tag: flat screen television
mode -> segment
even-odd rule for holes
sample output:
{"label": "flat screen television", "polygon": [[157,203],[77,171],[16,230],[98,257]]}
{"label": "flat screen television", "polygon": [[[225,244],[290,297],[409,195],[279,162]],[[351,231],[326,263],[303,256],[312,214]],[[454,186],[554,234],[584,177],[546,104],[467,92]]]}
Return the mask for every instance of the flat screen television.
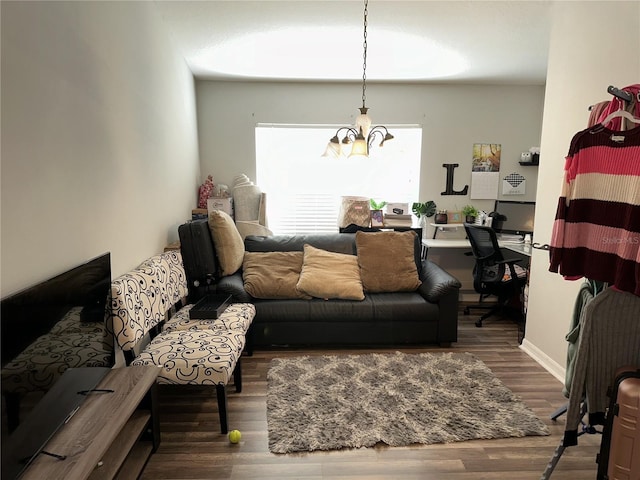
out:
{"label": "flat screen television", "polygon": [[524,235],[533,233],[534,229],[535,202],[496,200],[494,208],[492,227],[496,232],[503,233]]}
{"label": "flat screen television", "polygon": [[[94,388],[114,364],[113,334],[109,306],[111,276],[110,253],[105,253],[58,275],[0,300],[0,313],[2,416],[2,479],[18,477],[44,445],[87,396],[80,393]],[[60,389],[59,383],[73,387]]]}

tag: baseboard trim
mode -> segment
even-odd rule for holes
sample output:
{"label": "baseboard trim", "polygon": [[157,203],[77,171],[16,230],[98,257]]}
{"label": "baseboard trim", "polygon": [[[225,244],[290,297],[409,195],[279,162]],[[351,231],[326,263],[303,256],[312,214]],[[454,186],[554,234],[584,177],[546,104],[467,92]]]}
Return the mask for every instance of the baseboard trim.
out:
{"label": "baseboard trim", "polygon": [[525,338],[520,346],[521,349],[550,373],[564,385],[565,381],[566,367],[559,364],[530,342]]}

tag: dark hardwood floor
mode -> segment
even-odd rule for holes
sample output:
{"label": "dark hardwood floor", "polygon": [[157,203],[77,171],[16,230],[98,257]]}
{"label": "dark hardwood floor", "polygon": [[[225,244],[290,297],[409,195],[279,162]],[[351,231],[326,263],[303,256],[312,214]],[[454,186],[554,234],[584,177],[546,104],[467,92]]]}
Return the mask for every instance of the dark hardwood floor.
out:
{"label": "dark hardwood floor", "polygon": [[[160,392],[161,446],[149,461],[142,476],[142,480],[185,479],[287,479],[324,480],[328,479],[375,480],[380,479],[465,480],[505,479],[512,480],[539,479],[560,441],[564,428],[564,416],[553,422],[548,416],[567,401],[561,392],[562,384],[519,349],[516,325],[507,320],[488,319],[482,329],[474,326],[477,315],[459,315],[459,341],[449,349],[429,348],[394,348],[405,352],[446,351],[471,352],[477,356],[547,424],[552,432],[550,436],[494,440],[481,440],[448,444],[366,448],[350,450],[281,455],[271,454],[268,449],[266,413],[266,374],[271,358],[305,354],[348,353],[386,351],[390,349],[354,350],[257,350],[252,357],[243,357],[243,392],[237,395],[231,386],[228,400],[230,428],[242,431],[242,441],[235,445],[229,443],[225,435],[220,434],[215,390],[196,387],[161,387]],[[582,435],[577,446],[566,449],[552,476],[554,480],[596,479],[596,455],[599,449],[601,435]]]}

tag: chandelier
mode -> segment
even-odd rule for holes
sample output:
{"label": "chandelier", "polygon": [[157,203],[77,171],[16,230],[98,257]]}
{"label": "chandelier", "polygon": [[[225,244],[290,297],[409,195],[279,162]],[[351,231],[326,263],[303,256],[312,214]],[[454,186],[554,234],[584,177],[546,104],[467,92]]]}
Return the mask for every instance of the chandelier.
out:
{"label": "chandelier", "polygon": [[[367,55],[367,28],[368,0],[364,0],[363,64],[362,87],[362,106],[354,126],[344,127],[339,128],[336,133],[330,140],[323,156],[341,157],[345,155],[344,146],[351,145],[351,150],[348,156],[369,156],[369,152],[371,147],[378,137],[380,141],[379,146],[382,147],[385,141],[390,140],[394,138],[385,126],[377,126],[371,127],[372,122],[367,113],[369,109],[365,106],[366,96],[366,77]],[[344,134],[341,141],[339,137]]]}

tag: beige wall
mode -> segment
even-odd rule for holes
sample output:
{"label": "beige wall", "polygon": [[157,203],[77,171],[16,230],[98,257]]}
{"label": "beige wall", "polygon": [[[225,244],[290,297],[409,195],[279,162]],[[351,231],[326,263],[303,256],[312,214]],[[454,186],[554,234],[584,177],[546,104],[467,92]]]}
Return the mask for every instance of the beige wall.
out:
{"label": "beige wall", "polygon": [[[423,127],[422,169],[420,183],[420,202],[433,199],[439,207],[451,210],[470,202],[469,196],[440,196],[445,189],[446,172],[442,163],[459,163],[460,167],[456,169],[454,189],[459,190],[472,179],[470,169],[473,143],[502,143],[502,159],[501,174],[520,172],[527,177],[527,195],[512,198],[523,200],[535,200],[537,168],[518,165],[520,153],[540,144],[544,86],[472,86],[367,84],[367,101],[374,124],[417,124]],[[267,83],[197,81],[196,86],[202,175],[212,174],[219,182],[231,184],[236,175],[244,173],[255,179],[255,154],[254,129],[257,123],[313,124],[349,125],[353,123],[361,97],[361,84]],[[481,209],[493,206],[493,201],[475,201]],[[323,140],[317,147],[318,155],[323,152],[327,141]]]}
{"label": "beige wall", "polygon": [[[554,6],[541,146],[543,161],[540,167],[535,225],[537,241],[547,244],[550,239],[553,221],[562,181],[564,161],[571,139],[575,133],[587,127],[589,114],[588,106],[612,97],[605,91],[609,85],[621,87],[640,82],[640,2],[557,2]],[[548,272],[549,260],[547,251],[535,251],[532,262],[529,314],[527,320],[526,337],[523,347],[560,378],[564,378],[567,344],[564,338],[568,330],[575,300],[580,283],[563,280],[561,276]]]}
{"label": "beige wall", "polygon": [[104,252],[111,251],[113,275],[124,273],[177,237],[177,226],[189,217],[195,202],[199,173],[193,76],[171,43],[154,5],[148,2],[1,2],[2,93],[1,118],[1,293],[2,297]]}

